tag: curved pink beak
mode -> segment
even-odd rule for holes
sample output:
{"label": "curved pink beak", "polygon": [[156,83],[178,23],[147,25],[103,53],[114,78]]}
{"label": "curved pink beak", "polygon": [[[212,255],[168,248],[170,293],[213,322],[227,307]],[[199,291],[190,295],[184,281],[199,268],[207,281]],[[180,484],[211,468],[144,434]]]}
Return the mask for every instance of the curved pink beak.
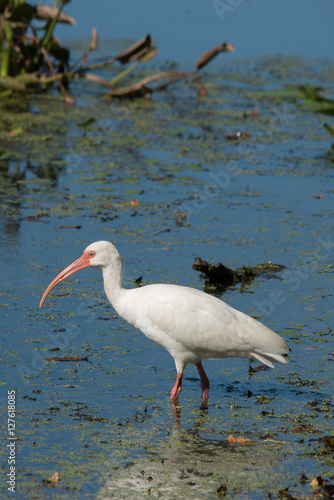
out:
{"label": "curved pink beak", "polygon": [[60,273],[50,284],[45,291],[41,299],[40,303],[39,308],[42,308],[46,298],[50,292],[57,284],[76,272],[87,267],[90,267],[90,257],[88,256],[88,252],[84,252],[82,256],[71,264]]}

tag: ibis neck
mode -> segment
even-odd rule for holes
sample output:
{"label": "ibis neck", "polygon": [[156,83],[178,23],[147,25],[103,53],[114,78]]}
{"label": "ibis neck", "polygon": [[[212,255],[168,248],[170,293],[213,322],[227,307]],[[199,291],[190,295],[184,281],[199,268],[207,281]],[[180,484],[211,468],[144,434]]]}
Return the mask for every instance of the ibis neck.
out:
{"label": "ibis neck", "polygon": [[117,265],[109,265],[103,268],[102,273],[103,271],[104,286],[105,292],[109,301],[114,305],[121,292],[123,288],[122,283],[122,269],[120,259]]}

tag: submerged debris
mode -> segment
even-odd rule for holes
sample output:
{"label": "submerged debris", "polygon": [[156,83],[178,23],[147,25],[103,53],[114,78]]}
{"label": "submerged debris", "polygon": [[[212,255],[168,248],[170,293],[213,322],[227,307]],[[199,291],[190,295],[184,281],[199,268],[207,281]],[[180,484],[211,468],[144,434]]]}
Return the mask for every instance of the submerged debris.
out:
{"label": "submerged debris", "polygon": [[76,361],[74,362],[81,361],[87,361],[88,363],[92,363],[88,360],[88,356],[84,357],[70,356],[66,356],[62,357],[49,357],[45,358],[45,360],[50,361],[62,361],[60,362],[67,361]]}
{"label": "submerged debris", "polygon": [[239,131],[235,133],[228,133],[226,136],[227,139],[230,140],[238,140],[242,138],[250,138],[250,134],[246,132],[240,131]]}
{"label": "submerged debris", "polygon": [[237,269],[233,270],[220,263],[216,264],[211,264],[198,257],[196,257],[192,266],[195,271],[201,272],[201,277],[204,277],[206,281],[206,285],[209,285],[226,289],[239,283],[245,284],[250,283],[257,277],[263,275],[268,275],[268,273],[276,273],[284,270],[285,266],[272,263],[272,262],[263,263],[253,267],[245,265]]}
{"label": "submerged debris", "polygon": [[230,445],[231,444],[240,444],[244,445],[256,443],[254,440],[242,437],[237,437],[231,434],[232,435],[229,435],[227,439]]}

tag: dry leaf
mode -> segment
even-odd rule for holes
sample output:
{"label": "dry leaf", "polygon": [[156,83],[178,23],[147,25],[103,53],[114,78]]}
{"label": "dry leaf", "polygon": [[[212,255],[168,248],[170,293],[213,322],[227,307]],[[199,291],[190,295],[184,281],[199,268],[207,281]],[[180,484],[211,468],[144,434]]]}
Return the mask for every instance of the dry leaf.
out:
{"label": "dry leaf", "polygon": [[[190,75],[187,73],[183,73],[172,71],[167,71],[165,72],[159,72],[145,78],[139,82],[141,85],[147,85],[147,84],[160,79],[168,78],[176,76],[179,78],[185,78],[183,77]],[[158,87],[154,88],[157,89]]]}
{"label": "dry leaf", "polygon": [[79,225],[59,225],[54,227],[57,229],[64,228],[76,229],[79,229],[83,226]]}
{"label": "dry leaf", "polygon": [[265,365],[260,365],[254,368],[251,366],[250,365],[249,370],[251,373],[258,372],[268,370],[269,370],[269,367]]}
{"label": "dry leaf", "polygon": [[137,208],[139,204],[139,203],[138,199],[134,199],[132,200],[128,203],[130,207],[131,206],[133,208]]}
{"label": "dry leaf", "polygon": [[322,434],[321,437],[326,447],[334,448],[334,436],[330,436],[324,437]]}
{"label": "dry leaf", "polygon": [[174,215],[175,223],[179,225],[183,225],[183,221],[184,223],[187,219],[187,217],[184,211],[182,210],[178,210],[174,212]]}
{"label": "dry leaf", "polygon": [[148,88],[147,84],[157,80],[162,79],[173,77],[177,74],[177,78],[170,80],[165,83],[155,87],[155,90],[161,90],[164,85],[167,86],[173,81],[177,81],[187,76],[187,73],[181,73],[173,71],[166,72],[160,72],[145,78],[137,82],[130,86],[112,90],[109,95],[113,97],[124,98],[149,97],[152,93],[152,89]]}
{"label": "dry leaf", "polygon": [[233,45],[228,43],[224,43],[208,51],[201,55],[196,64],[196,69],[198,70],[205,66],[210,61],[218,54],[221,52],[227,52],[234,51],[235,49]]}
{"label": "dry leaf", "polygon": [[6,137],[13,138],[11,137],[16,137],[20,135],[22,135],[23,131],[21,127],[19,127],[15,129],[10,132],[6,133]]}
{"label": "dry leaf", "polygon": [[229,140],[239,140],[241,138],[250,138],[250,134],[245,132],[239,132],[239,131],[234,134],[230,133],[227,134],[226,137]]}
{"label": "dry leaf", "polygon": [[68,94],[66,94],[64,100],[65,103],[68,104],[72,104],[76,101]]}
{"label": "dry leaf", "polygon": [[301,433],[308,432],[309,430],[309,429],[303,426],[297,426],[293,428],[290,432],[297,433]]}
{"label": "dry leaf", "polygon": [[45,358],[45,360],[50,361],[87,361],[88,363],[88,357],[79,357],[73,356],[75,357],[69,356],[66,356],[62,357],[51,357]]}
{"label": "dry leaf", "polygon": [[[193,73],[177,73],[175,74],[177,75],[162,83],[155,87],[155,90],[163,90],[167,88],[169,86],[185,78],[189,77],[193,75]],[[171,74],[176,72],[170,72]]]}
{"label": "dry leaf", "polygon": [[208,95],[208,92],[206,88],[199,78],[193,78],[193,82],[194,81],[199,84],[198,95],[200,97]]}
{"label": "dry leaf", "polygon": [[152,48],[152,39],[149,34],[145,37],[144,37],[136,42],[127,49],[114,58],[119,61],[123,64],[125,64],[134,60],[141,56],[143,56],[145,52]]}
{"label": "dry leaf", "polygon": [[90,51],[93,51],[97,50],[98,40],[98,36],[96,28],[93,27],[92,30],[92,35]]}
{"label": "dry leaf", "polygon": [[138,83],[131,85],[131,86],[113,90],[108,93],[111,97],[115,97],[119,99],[127,99],[144,97],[149,99],[153,91],[147,87],[140,82],[136,82]]}
{"label": "dry leaf", "polygon": [[315,407],[319,404],[318,403],[317,401],[311,401],[313,402],[308,402],[307,405],[309,407]]}
{"label": "dry leaf", "polygon": [[106,80],[96,75],[90,73],[86,73],[84,77],[86,80],[93,81],[102,85],[109,88],[110,89],[114,89],[115,87],[115,85],[111,84]]}
{"label": "dry leaf", "polygon": [[320,487],[325,485],[326,483],[326,481],[320,476],[316,476],[318,477],[314,477],[312,481],[309,484],[314,488]]}
{"label": "dry leaf", "polygon": [[208,95],[208,93],[204,85],[201,85],[200,89],[198,91],[198,97],[203,97]]}
{"label": "dry leaf", "polygon": [[128,202],[120,202],[120,204],[126,206],[130,206],[134,208],[137,208],[139,204],[139,203],[138,199],[134,199]]}
{"label": "dry leaf", "polygon": [[[50,20],[57,16],[59,9],[55,7],[50,6],[41,4],[37,4],[35,8],[35,16],[39,19]],[[70,16],[61,11],[58,18],[58,22],[69,23],[67,24],[75,25],[76,21]]]}
{"label": "dry leaf", "polygon": [[259,116],[259,112],[257,108],[254,108],[250,113],[246,112],[243,114],[243,118],[249,118],[247,117],[255,118]]}
{"label": "dry leaf", "polygon": [[28,216],[26,217],[21,218],[18,220],[21,220],[33,222],[47,223],[49,222],[41,219],[39,219],[33,216]]}
{"label": "dry leaf", "polygon": [[231,435],[227,438],[230,444],[241,444],[243,445],[256,443],[256,441],[246,438],[240,437],[236,437],[232,435]]}
{"label": "dry leaf", "polygon": [[52,482],[54,486],[57,486],[59,478],[58,472],[56,472],[47,480],[51,482]]}

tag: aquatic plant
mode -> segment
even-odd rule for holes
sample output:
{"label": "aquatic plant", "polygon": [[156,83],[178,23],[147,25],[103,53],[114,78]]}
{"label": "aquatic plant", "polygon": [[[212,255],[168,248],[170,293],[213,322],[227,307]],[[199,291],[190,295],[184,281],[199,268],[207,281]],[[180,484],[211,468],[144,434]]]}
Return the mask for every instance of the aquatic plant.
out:
{"label": "aquatic plant", "polygon": [[[195,79],[195,75],[201,69],[219,53],[234,50],[233,46],[228,43],[224,43],[206,52],[199,58],[193,71],[186,73],[181,73],[177,71],[168,71],[151,74],[143,79],[132,81],[124,87],[118,87],[118,83],[125,78],[137,68],[139,64],[149,62],[159,52],[154,46],[150,34],[144,37],[116,56],[108,57],[104,60],[87,64],[89,53],[96,50],[98,41],[97,30],[93,27],[91,45],[89,51],[83,54],[78,60],[71,64],[70,59],[70,50],[62,45],[53,34],[58,23],[75,24],[75,20],[63,11],[63,7],[71,0],[55,0],[53,6],[39,4],[35,6],[21,0],[0,0],[0,97],[7,96],[14,92],[26,93],[35,90],[46,90],[56,82],[63,93],[68,103],[74,102],[67,90],[71,81],[80,77],[95,82],[109,89],[109,94],[111,98],[123,99],[143,97],[149,97],[154,90],[161,90],[170,85],[186,78],[191,78],[200,85],[199,94],[205,93],[205,89],[202,83]],[[89,72],[99,70],[105,68],[115,68],[115,76],[109,81]],[[157,81],[163,81],[153,89],[147,85]],[[45,23],[41,25],[40,21],[44,19]],[[122,64],[127,66],[123,71]]]}

